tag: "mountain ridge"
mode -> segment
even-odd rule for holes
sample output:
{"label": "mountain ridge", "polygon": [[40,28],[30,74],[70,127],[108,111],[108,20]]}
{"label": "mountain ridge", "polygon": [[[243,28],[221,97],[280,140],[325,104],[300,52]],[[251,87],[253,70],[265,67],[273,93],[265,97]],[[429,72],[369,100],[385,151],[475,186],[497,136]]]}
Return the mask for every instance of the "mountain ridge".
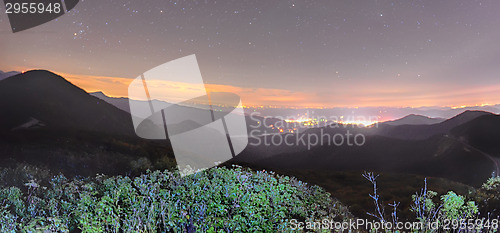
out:
{"label": "mountain ridge", "polygon": [[12,76],[19,74],[20,74],[20,72],[14,71],[4,72],[0,70],[0,81]]}
{"label": "mountain ridge", "polygon": [[131,136],[134,134],[130,115],[110,104],[90,95],[82,89],[74,85],[62,77],[49,71],[43,70],[34,70],[15,75],[5,79],[0,84],[0,108],[10,113],[0,115],[0,130],[7,131],[28,121],[33,117],[45,123],[48,129],[57,130],[75,130],[96,131],[105,133]]}
{"label": "mountain ridge", "polygon": [[432,118],[427,116],[415,114],[410,114],[406,116],[395,120],[383,122],[379,124],[394,125],[392,126],[401,125],[427,125],[440,123],[446,120],[447,119],[441,118]]}
{"label": "mountain ridge", "polygon": [[396,138],[410,140],[423,140],[431,137],[435,135],[444,134],[448,133],[451,129],[457,126],[467,122],[483,115],[493,115],[493,113],[483,111],[471,110],[467,110],[451,118],[446,120],[439,123],[427,125],[388,125],[380,124],[379,128],[375,130],[375,134],[376,134],[392,138]]}

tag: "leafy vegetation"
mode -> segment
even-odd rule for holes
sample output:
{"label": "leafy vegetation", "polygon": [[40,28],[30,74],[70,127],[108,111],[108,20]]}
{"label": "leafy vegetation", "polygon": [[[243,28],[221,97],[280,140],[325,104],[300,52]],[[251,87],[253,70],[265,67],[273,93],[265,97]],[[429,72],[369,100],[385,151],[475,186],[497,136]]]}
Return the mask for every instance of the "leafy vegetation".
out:
{"label": "leafy vegetation", "polygon": [[311,186],[294,178],[274,174],[273,172],[259,171],[255,172],[238,167],[232,169],[216,168],[181,178],[178,173],[154,171],[132,178],[125,176],[108,177],[103,175],[87,178],[70,180],[61,175],[53,177],[45,187],[35,180],[30,180],[21,187],[1,187],[0,192],[0,232],[26,232],[35,231],[68,232],[79,229],[83,232],[206,232],[252,231],[273,232],[291,231],[287,219],[297,219],[301,221],[311,221],[329,219],[341,221],[352,217],[343,205],[318,186]]}
{"label": "leafy vegetation", "polygon": [[[310,185],[291,177],[264,171],[257,171],[235,165],[224,168],[215,168],[182,178],[178,172],[162,171],[150,171],[136,177],[99,175],[88,178],[77,177],[71,179],[32,165],[19,163],[15,168],[0,168],[0,232],[185,232],[274,232],[292,231],[289,219],[295,219],[299,222],[317,222],[326,219],[342,222],[354,218],[348,209],[322,188]],[[372,201],[366,203],[361,198],[357,200],[365,208],[375,205],[375,211],[365,210],[366,216],[355,216],[369,219],[373,216],[377,222],[413,221],[422,222],[425,226],[436,221],[443,223],[461,219],[471,219],[475,222],[484,219],[495,219],[499,196],[500,178],[491,178],[479,189],[469,190],[470,186],[455,186],[445,187],[434,181],[429,181],[433,186],[427,189],[428,182],[425,178],[424,187],[420,192],[415,193],[415,186],[410,185],[414,195],[404,194],[410,198],[411,202],[397,202],[400,195],[395,193],[388,199],[385,189],[390,187],[392,192],[403,187],[391,183],[387,186],[385,175],[381,176],[380,186],[376,183],[378,177],[371,173],[365,173],[364,177],[370,181],[373,193],[362,187],[356,192]],[[344,177],[346,181],[353,182],[345,172],[329,178],[338,180]],[[404,209],[409,209],[412,217],[401,218]],[[433,192],[438,184],[443,190]],[[338,186],[338,190],[346,190],[347,186]]]}
{"label": "leafy vegetation", "polygon": [[441,204],[436,204],[433,199],[437,196],[437,192],[429,190],[425,187],[420,194],[416,194],[412,196],[414,203],[411,207],[411,209],[416,215],[416,219],[424,224],[424,226],[427,226],[427,230],[431,231],[433,230],[437,231],[438,229],[432,228],[432,223],[438,223],[439,230],[443,228],[446,223],[450,223],[452,221],[465,221],[469,219],[473,220],[478,219],[478,207],[474,201],[466,201],[464,196],[458,195],[454,192],[450,191],[446,194],[440,197]]}
{"label": "leafy vegetation", "polygon": [[494,177],[489,179],[483,184],[476,197],[478,202],[484,211],[484,212],[489,213],[493,216],[500,216],[500,177]]}
{"label": "leafy vegetation", "polygon": [[[448,191],[448,193],[440,197],[440,203],[434,203],[438,193],[427,189],[427,178],[423,183],[425,184],[420,193],[417,193],[412,196],[413,202],[411,206],[411,210],[416,215],[415,220],[421,225],[413,225],[418,227],[411,229],[405,229],[414,232],[470,231],[477,232],[497,232],[499,228],[499,218],[481,218],[479,214],[479,206],[472,200],[466,200],[466,197],[457,194],[453,191]],[[378,175],[376,175],[372,172],[364,172],[363,177],[373,185],[373,194],[368,195],[373,201],[375,207],[375,211],[368,214],[376,218],[379,222],[384,223],[388,222],[394,224],[388,226],[396,226],[399,222],[397,215],[397,209],[400,203],[393,202],[392,204],[387,204],[393,209],[390,214],[392,221],[386,219],[385,206],[381,201],[378,193],[377,182]],[[488,180],[482,187],[488,190],[497,189],[497,182],[500,178],[496,177]],[[393,232],[389,229],[388,232]],[[377,231],[377,229],[372,230]]]}
{"label": "leafy vegetation", "polygon": [[[444,195],[449,191],[453,190],[456,194],[473,198],[480,207],[481,213],[487,213],[482,204],[487,202],[482,202],[476,199],[480,190],[471,186],[441,178],[435,177],[427,177],[402,173],[387,173],[381,172],[377,180],[377,194],[380,195],[380,202],[393,204],[394,202],[399,203],[398,209],[398,219],[401,221],[411,221],[415,220],[415,213],[410,210],[413,203],[412,195],[423,187],[426,179],[428,189],[437,192],[438,196]],[[312,170],[274,170],[278,173],[296,177],[301,180],[322,187],[336,198],[349,207],[349,211],[355,216],[362,219],[372,219],[372,216],[366,213],[373,213],[373,200],[368,194],[373,193],[373,185],[362,176],[362,171],[334,171]]]}
{"label": "leafy vegetation", "polygon": [[99,173],[104,173],[110,175],[127,175],[136,176],[148,169],[157,170],[173,169],[176,165],[175,158],[169,144],[162,141],[146,140],[132,137],[108,135],[99,133],[82,131],[74,132],[62,132],[47,130],[34,130],[32,131],[14,131],[7,134],[0,133],[0,148],[4,149],[0,156],[0,163],[2,167],[16,168],[21,163],[33,165],[58,174],[60,172],[71,178],[77,176],[92,176]]}

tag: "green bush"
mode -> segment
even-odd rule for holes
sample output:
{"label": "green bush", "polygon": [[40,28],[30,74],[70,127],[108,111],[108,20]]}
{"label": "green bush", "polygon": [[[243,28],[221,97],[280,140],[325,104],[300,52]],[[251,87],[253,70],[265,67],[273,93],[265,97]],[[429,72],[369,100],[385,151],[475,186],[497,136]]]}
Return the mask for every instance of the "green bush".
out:
{"label": "green bush", "polygon": [[483,189],[487,191],[489,191],[495,193],[500,193],[500,177],[491,177],[493,178],[489,178],[482,186]]}
{"label": "green bush", "polygon": [[[457,194],[453,191],[449,191],[440,197],[440,203],[434,202],[439,193],[427,189],[427,178],[424,181],[424,188],[412,196],[413,203],[411,204],[410,209],[415,215],[415,223],[421,223],[410,229],[404,229],[413,232],[447,232],[451,231],[456,232],[464,231],[471,232],[497,232],[499,227],[499,222],[498,217],[488,215],[486,218],[481,218],[479,211],[479,206],[472,200],[466,201],[466,197]],[[392,228],[390,226],[397,226],[399,219],[397,215],[399,204],[395,202],[386,204],[392,208],[392,212],[390,212],[390,221],[385,210],[385,205],[381,200],[377,184],[377,179],[379,175],[365,171],[362,176],[370,182],[373,186],[373,194],[368,194],[373,201],[375,207],[373,212],[366,213],[382,223],[392,223],[384,232],[398,232],[402,229]],[[491,187],[498,190],[498,186],[494,186],[499,179],[493,177],[483,185],[484,190]],[[369,232],[376,232],[381,229],[372,228]]]}
{"label": "green bush", "polygon": [[0,190],[0,218],[1,232],[34,231],[67,232],[79,229],[83,232],[242,232],[275,232],[291,231],[288,219],[297,219],[301,221],[319,221],[325,219],[340,221],[352,218],[347,208],[343,206],[320,187],[308,185],[294,178],[277,175],[271,172],[260,171],[256,172],[237,167],[233,169],[215,168],[182,178],[178,173],[155,171],[134,178],[118,176],[110,177],[99,175],[92,178],[68,180],[62,174],[50,180],[48,187],[43,187],[34,182],[27,182],[25,193],[17,188],[7,187]]}
{"label": "green bush", "polygon": [[477,201],[480,205],[483,212],[493,216],[500,216],[500,177],[492,177],[486,181],[478,191],[476,198]]}

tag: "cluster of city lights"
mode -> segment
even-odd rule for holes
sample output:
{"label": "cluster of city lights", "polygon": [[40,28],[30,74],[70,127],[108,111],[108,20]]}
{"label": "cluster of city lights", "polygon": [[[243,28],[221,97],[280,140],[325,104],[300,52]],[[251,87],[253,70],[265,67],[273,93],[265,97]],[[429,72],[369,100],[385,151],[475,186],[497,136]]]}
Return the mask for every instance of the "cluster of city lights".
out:
{"label": "cluster of city lights", "polygon": [[481,107],[492,106],[492,104],[484,103],[482,104],[478,104],[471,106],[465,105],[457,106],[453,106],[450,108],[455,109],[461,109],[469,107]]}
{"label": "cluster of city lights", "polygon": [[379,121],[373,120],[367,120],[353,119],[355,118],[349,119],[350,118],[344,119],[344,116],[340,116],[340,120],[329,120],[325,119],[309,118],[302,117],[297,119],[286,119],[285,122],[290,123],[294,123],[299,124],[302,126],[308,126],[312,127],[317,126],[321,124],[327,125],[328,124],[332,124],[334,123],[344,125],[356,125],[368,127],[369,126],[379,123]]}

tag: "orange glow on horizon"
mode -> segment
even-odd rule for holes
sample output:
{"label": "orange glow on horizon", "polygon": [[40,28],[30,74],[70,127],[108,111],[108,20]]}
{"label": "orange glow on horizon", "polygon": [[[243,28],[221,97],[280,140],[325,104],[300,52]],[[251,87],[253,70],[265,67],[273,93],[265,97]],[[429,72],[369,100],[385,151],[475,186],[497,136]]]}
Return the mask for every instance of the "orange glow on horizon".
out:
{"label": "orange glow on horizon", "polygon": [[[384,93],[392,93],[391,88],[385,87],[385,89],[374,87],[371,89],[361,88],[361,92],[367,92],[361,96],[358,92],[350,92],[345,87],[346,90],[326,92],[326,93],[317,92],[295,91],[277,88],[250,88],[219,84],[205,84],[208,92],[229,92],[237,94],[241,97],[243,106],[246,108],[319,108],[327,108],[342,107],[347,108],[370,107],[408,107],[412,108],[425,107],[449,107],[455,109],[467,107],[490,106],[500,103],[499,99],[500,85],[493,85],[471,88],[454,90],[438,91],[434,91],[427,93],[414,92],[404,95],[406,92],[402,89],[401,96],[385,96]],[[55,72],[65,78],[70,82],[88,92],[96,92],[100,91],[111,97],[128,97],[128,85],[134,80],[130,78],[88,75],[79,75],[67,73]],[[193,88],[187,84],[177,83],[179,90],[189,90]],[[25,71],[30,70],[25,67],[15,67],[19,70]]]}
{"label": "orange glow on horizon", "polygon": [[[368,98],[360,98],[355,102],[364,103],[356,106],[344,104],[321,103],[326,101],[313,93],[298,92],[283,89],[267,88],[247,88],[229,85],[215,84],[204,84],[208,92],[229,92],[238,94],[241,98],[245,108],[262,108],[266,107],[277,108],[283,107],[288,108],[323,108],[344,107],[349,108],[372,107],[392,107],[401,108],[408,107],[412,108],[427,107],[449,107],[454,109],[472,107],[496,105],[483,102],[474,103],[469,100],[460,101],[456,100],[467,104],[433,104],[435,101],[429,101],[429,97],[419,100],[420,99],[399,98],[395,100],[387,101],[371,100]],[[62,76],[67,78],[71,82],[88,92],[94,92],[101,91],[111,97],[128,97],[128,86],[133,79],[117,77],[93,76],[62,74]],[[178,82],[179,89],[189,90],[188,84],[183,85]],[[491,86],[484,89],[491,90]],[[500,93],[500,85],[498,89]],[[495,101],[488,101],[491,103]],[[344,99],[350,99],[346,97]]]}

